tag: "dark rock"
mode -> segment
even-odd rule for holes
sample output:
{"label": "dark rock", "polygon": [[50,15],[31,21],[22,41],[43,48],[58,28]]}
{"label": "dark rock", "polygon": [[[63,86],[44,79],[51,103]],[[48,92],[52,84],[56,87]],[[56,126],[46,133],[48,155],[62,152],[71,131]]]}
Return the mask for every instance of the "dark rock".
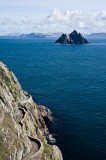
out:
{"label": "dark rock", "polygon": [[58,40],[57,39],[55,43],[66,44],[87,44],[88,43],[87,39],[84,38],[81,34],[82,33],[78,33],[75,29],[73,32],[68,35],[66,34],[62,34]]}
{"label": "dark rock", "polygon": [[70,43],[69,36],[65,35],[67,34],[62,34],[58,40],[57,39],[56,43],[69,44]]}

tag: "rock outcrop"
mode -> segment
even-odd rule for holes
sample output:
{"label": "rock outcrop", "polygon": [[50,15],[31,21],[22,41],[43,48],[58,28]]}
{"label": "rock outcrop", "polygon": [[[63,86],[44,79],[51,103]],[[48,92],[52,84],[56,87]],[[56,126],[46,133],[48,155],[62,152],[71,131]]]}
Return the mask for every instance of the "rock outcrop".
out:
{"label": "rock outcrop", "polygon": [[75,29],[73,32],[68,35],[67,34],[63,34],[59,37],[58,41],[57,39],[55,43],[66,44],[87,44],[88,43],[87,39],[84,38],[81,34],[82,33],[78,33]]}
{"label": "rock outcrop", "polygon": [[0,160],[61,160],[63,159],[60,151],[57,147],[48,144],[47,141],[46,137],[49,133],[48,129],[46,124],[52,121],[51,111],[43,106],[39,105],[33,101],[32,97],[26,92],[23,90],[20,84],[14,74],[14,73],[9,70],[6,65],[4,65],[1,61],[0,64]]}

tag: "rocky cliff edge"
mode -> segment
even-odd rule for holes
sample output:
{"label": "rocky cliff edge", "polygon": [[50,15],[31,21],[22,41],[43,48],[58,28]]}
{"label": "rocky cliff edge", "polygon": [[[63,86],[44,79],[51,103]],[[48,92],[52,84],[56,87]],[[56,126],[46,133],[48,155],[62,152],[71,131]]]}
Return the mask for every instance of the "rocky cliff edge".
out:
{"label": "rocky cliff edge", "polygon": [[26,92],[23,90],[20,84],[15,76],[13,72],[8,69],[7,66],[0,62],[0,160],[63,160],[61,152],[57,146],[48,144],[46,138],[49,133],[48,129],[46,124],[52,120],[51,112],[46,108],[43,106],[39,105],[33,101],[32,97]]}

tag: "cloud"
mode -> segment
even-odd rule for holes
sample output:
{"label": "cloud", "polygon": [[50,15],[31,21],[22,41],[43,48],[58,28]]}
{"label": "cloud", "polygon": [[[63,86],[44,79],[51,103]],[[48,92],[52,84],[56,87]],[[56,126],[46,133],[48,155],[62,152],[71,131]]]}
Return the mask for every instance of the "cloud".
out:
{"label": "cloud", "polygon": [[[46,21],[47,25],[50,24],[48,25],[56,24],[54,25],[58,28],[57,29],[65,25],[66,26],[69,28],[68,32],[72,30],[72,29],[76,29],[84,32],[95,32],[99,31],[97,32],[105,31],[106,33],[106,12],[105,10],[103,11],[92,14],[86,14],[78,10],[72,11],[68,11],[70,10],[65,11],[64,13],[60,11],[61,10],[55,8],[49,16],[47,16]],[[66,31],[67,33],[67,30]]]}
{"label": "cloud", "polygon": [[7,17],[5,18],[1,21],[1,25],[7,26],[5,25],[12,25],[12,24],[16,25],[16,22],[11,19],[12,18]]}
{"label": "cloud", "polygon": [[29,20],[27,16],[26,16],[22,18],[22,23],[27,24],[29,23]]}
{"label": "cloud", "polygon": [[79,30],[77,31],[85,33],[98,32],[106,32],[106,10],[90,14],[86,14],[81,11],[77,10],[72,11],[68,10],[67,10],[64,12],[63,13],[60,9],[54,8],[53,11],[44,19],[38,21],[40,22],[36,22],[36,21],[34,18],[32,19],[27,16],[25,16],[17,20],[14,20],[9,17],[8,18],[4,18],[0,23],[0,34],[5,34],[18,32],[22,33],[37,32],[41,32],[45,33],[50,32],[64,32],[68,33],[72,31],[74,29]]}
{"label": "cloud", "polygon": [[106,10],[102,10],[104,11],[98,12],[94,14],[96,18],[96,20],[106,20]]}
{"label": "cloud", "polygon": [[2,20],[0,23],[0,35],[4,35],[12,33],[23,33],[36,32],[36,28],[38,24],[37,23],[30,20],[29,19],[26,15],[25,17],[23,17],[17,20],[17,21],[8,17],[3,19]]}

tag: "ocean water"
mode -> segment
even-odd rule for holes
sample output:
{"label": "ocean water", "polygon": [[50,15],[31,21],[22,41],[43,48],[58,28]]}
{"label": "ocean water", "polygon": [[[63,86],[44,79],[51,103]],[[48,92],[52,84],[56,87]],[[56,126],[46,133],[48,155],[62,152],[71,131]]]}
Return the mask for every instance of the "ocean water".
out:
{"label": "ocean water", "polygon": [[97,40],[91,39],[91,43],[87,45],[62,45],[54,44],[54,39],[0,39],[0,60],[4,62],[15,73],[23,88],[26,90],[32,95],[34,100],[40,104],[42,104],[51,109],[55,118],[54,119],[54,123],[50,126],[50,130],[52,134],[54,134],[57,140],[57,144],[61,149],[63,154],[64,160],[106,160],[106,39]]}

